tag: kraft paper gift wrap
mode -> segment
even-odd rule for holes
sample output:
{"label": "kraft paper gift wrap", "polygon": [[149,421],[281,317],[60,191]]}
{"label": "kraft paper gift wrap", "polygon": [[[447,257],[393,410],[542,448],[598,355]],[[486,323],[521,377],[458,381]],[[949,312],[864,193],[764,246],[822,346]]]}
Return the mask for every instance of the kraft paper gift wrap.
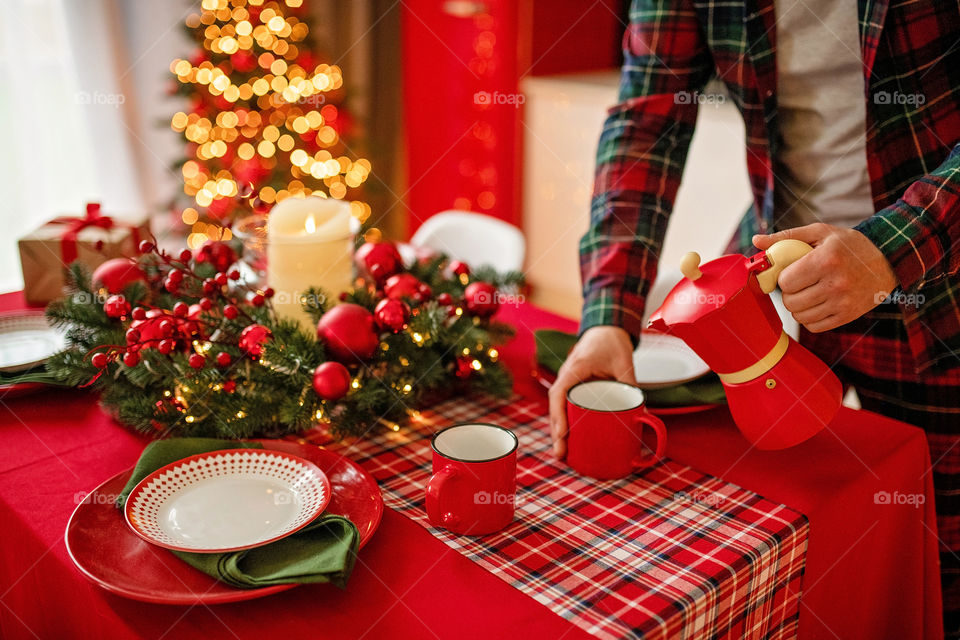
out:
{"label": "kraft paper gift wrap", "polygon": [[85,216],[62,216],[47,222],[18,240],[26,301],[31,304],[44,304],[62,296],[64,291],[66,267],[76,259],[92,270],[108,259],[136,256],[139,241],[151,237],[146,215],[102,215],[98,203],[87,204]]}

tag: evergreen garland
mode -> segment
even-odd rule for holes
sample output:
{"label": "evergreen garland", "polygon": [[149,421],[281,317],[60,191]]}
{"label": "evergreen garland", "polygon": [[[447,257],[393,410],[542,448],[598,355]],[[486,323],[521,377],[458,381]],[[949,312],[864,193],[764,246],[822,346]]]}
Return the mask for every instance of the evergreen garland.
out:
{"label": "evergreen garland", "polygon": [[[473,390],[504,396],[511,392],[511,375],[499,364],[496,346],[512,335],[512,328],[469,313],[463,299],[469,282],[485,281],[503,289],[520,286],[523,276],[482,271],[472,275],[451,273],[444,255],[413,266],[408,272],[432,288],[434,294],[424,301],[407,300],[412,312],[403,330],[380,332],[380,346],[368,361],[347,363],[351,379],[349,392],[338,400],[323,400],[313,389],[314,370],[328,359],[322,341],[295,321],[277,318],[270,305],[271,291],[251,288],[215,270],[209,246],[195,256],[186,250],[176,258],[148,244],[137,262],[144,275],[113,296],[78,263],[69,269],[70,293],[46,308],[51,323],[66,330],[68,348],[47,360],[45,378],[65,385],[96,388],[101,394],[101,403],[119,422],[155,436],[271,437],[303,431],[325,422],[334,436],[358,435],[403,419],[430,397]],[[373,311],[384,294],[369,281],[358,280],[358,286],[343,299]],[[164,345],[137,326],[165,319],[175,324],[175,348],[164,354]],[[256,355],[241,346],[243,330],[251,325],[266,327],[271,335]],[[305,309],[316,321],[327,311],[322,290],[312,290],[305,298]],[[112,304],[126,313],[114,318],[104,309]],[[234,306],[237,316],[229,319],[223,309]],[[180,281],[170,285],[172,271],[177,271]],[[188,315],[179,304],[191,306]],[[217,358],[230,359],[225,367]],[[147,312],[154,320],[142,320]]]}

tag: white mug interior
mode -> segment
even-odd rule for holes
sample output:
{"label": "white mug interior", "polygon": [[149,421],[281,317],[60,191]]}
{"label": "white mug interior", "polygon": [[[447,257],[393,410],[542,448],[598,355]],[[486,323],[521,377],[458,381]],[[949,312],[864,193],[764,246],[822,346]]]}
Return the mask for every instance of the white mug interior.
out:
{"label": "white mug interior", "polygon": [[629,384],[611,380],[596,380],[578,384],[570,389],[567,394],[568,400],[574,404],[589,410],[613,412],[635,409],[643,405],[644,401],[644,394],[642,390]]}
{"label": "white mug interior", "polygon": [[517,448],[518,442],[516,437],[511,431],[494,425],[484,424],[464,424],[450,427],[438,433],[433,439],[432,446],[439,453],[445,457],[457,460],[471,462],[478,462],[494,460],[505,456],[511,453]]}

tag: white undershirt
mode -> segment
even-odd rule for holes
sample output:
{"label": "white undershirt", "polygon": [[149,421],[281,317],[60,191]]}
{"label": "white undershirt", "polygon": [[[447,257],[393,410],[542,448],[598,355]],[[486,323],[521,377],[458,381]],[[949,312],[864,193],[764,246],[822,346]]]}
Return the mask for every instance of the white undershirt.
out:
{"label": "white undershirt", "polygon": [[865,89],[857,22],[857,3],[852,0],[775,0],[778,90],[778,119],[782,138],[775,166],[776,176],[775,197],[776,229],[783,229],[819,221],[844,226],[854,226],[874,213],[867,167],[865,127],[866,117]]}

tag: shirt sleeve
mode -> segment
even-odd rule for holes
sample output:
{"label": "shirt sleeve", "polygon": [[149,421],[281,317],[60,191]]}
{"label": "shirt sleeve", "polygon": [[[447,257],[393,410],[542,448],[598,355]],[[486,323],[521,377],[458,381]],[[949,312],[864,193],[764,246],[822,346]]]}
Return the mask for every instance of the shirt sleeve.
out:
{"label": "shirt sleeve", "polygon": [[868,237],[888,259],[904,292],[913,292],[926,284],[956,273],[960,270],[960,169],[960,144],[957,144],[942,164],[933,171],[912,183],[895,203],[872,216],[855,228]]}
{"label": "shirt sleeve", "polygon": [[618,104],[609,110],[599,143],[589,229],[580,242],[580,261],[584,299],[580,331],[602,324],[623,327],[636,341],[640,333],[646,295],[656,275],[658,258],[680,181],[696,119],[701,92],[713,72],[714,65],[692,3],[688,0],[634,0],[630,12],[630,23],[624,37],[624,64],[622,69]]}

